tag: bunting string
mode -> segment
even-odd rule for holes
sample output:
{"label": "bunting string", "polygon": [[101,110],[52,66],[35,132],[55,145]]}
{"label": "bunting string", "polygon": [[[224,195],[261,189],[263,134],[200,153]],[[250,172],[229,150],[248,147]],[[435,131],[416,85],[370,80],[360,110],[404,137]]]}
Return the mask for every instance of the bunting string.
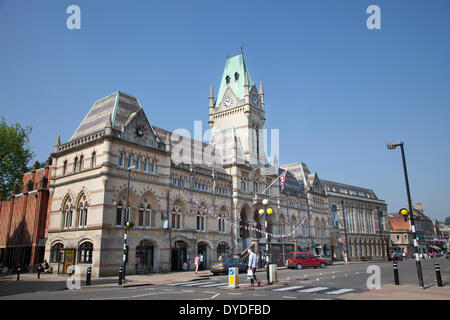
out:
{"label": "bunting string", "polygon": [[[271,238],[287,238],[294,237],[296,230],[304,224],[306,220],[305,215],[299,222],[292,226],[291,232],[283,234],[269,233],[263,230],[250,226],[243,225],[236,223],[229,219],[220,216],[211,211],[199,201],[190,195],[186,190],[187,189],[182,188],[183,192],[190,198],[190,200],[194,202],[202,212],[206,213],[212,218],[217,219],[223,219],[229,226],[234,227],[248,231],[253,231],[264,235],[268,234]],[[194,214],[188,214],[191,215],[196,215]]]}

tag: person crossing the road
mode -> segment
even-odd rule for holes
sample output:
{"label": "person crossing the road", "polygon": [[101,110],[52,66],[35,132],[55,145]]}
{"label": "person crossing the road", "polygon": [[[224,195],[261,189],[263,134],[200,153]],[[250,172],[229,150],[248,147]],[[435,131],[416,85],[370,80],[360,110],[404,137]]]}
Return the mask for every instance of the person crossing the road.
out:
{"label": "person crossing the road", "polygon": [[252,252],[252,251],[249,247],[248,249],[249,257],[249,261],[248,266],[250,271],[251,270],[253,274],[253,276],[250,280],[251,284],[251,287],[254,287],[254,280],[255,282],[256,280],[258,288],[261,284],[261,281],[258,281],[256,277],[256,270],[258,266],[258,258],[256,254]]}

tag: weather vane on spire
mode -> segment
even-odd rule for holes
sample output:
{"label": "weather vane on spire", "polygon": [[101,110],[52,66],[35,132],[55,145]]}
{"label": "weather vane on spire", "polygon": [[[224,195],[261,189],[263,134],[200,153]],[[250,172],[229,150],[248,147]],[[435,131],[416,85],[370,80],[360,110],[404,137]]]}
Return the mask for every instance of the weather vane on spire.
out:
{"label": "weather vane on spire", "polygon": [[241,52],[243,55],[243,46],[242,42],[240,46]]}

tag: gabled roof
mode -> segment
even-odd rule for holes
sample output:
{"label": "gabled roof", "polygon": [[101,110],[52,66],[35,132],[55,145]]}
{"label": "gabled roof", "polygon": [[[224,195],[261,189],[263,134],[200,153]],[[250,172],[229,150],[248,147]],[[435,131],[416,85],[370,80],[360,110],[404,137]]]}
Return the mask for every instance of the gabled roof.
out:
{"label": "gabled roof", "polygon": [[[230,87],[233,91],[237,99],[244,99],[244,87],[245,77],[247,76],[250,89],[254,84],[251,79],[244,57],[243,53],[239,54],[227,59],[220,86],[219,90],[215,104],[221,102],[227,88]],[[235,73],[238,73],[239,77],[239,81],[235,81]],[[227,86],[226,79],[227,75],[231,80]]]}
{"label": "gabled roof", "polygon": [[329,193],[335,193],[352,196],[362,198],[375,200],[379,200],[373,190],[365,188],[354,186],[348,185],[341,183],[325,180],[322,179],[321,181],[324,186]]}
{"label": "gabled roof", "polygon": [[132,114],[136,113],[142,109],[136,97],[124,93],[120,91],[117,91],[95,102],[94,104],[73,135],[70,141],[86,136],[92,133],[104,130],[109,119],[111,119],[113,129],[121,130]]}
{"label": "gabled roof", "polygon": [[406,220],[402,217],[392,217],[394,218],[389,218],[389,221],[393,231],[397,231],[401,230],[408,231],[410,230],[410,227],[408,221],[404,221]]}
{"label": "gabled roof", "polygon": [[[299,196],[304,196],[304,186],[302,181],[301,180],[297,180],[296,176],[288,170],[286,174],[285,185],[281,193]],[[285,170],[286,169],[279,168],[278,170],[278,174],[282,174]]]}

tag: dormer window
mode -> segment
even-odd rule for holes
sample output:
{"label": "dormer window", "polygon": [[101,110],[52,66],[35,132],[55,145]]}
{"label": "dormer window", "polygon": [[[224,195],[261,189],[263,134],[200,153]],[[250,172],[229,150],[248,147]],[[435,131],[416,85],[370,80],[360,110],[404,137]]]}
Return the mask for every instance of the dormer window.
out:
{"label": "dormer window", "polygon": [[239,73],[236,72],[234,75],[235,81],[238,81],[239,79]]}
{"label": "dormer window", "polygon": [[226,76],[225,81],[226,79],[226,84],[229,84],[230,82],[230,77],[228,76]]}

